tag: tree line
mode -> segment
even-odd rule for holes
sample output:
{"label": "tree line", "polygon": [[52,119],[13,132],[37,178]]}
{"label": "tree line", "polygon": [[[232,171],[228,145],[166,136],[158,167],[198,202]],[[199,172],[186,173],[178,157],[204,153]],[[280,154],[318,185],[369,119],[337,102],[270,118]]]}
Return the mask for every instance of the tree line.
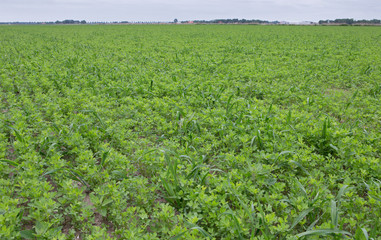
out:
{"label": "tree line", "polygon": [[[291,24],[287,22],[271,21],[255,19],[247,20],[249,19],[241,19],[235,18],[233,19],[224,19],[204,20],[182,21],[179,23],[184,23],[190,24],[188,23],[199,24],[275,24]],[[143,24],[151,24],[174,23],[180,22],[176,19],[172,22],[131,22],[125,21],[103,22],[87,22],[84,20],[79,20],[65,19],[67,20],[60,21],[58,20],[54,22],[0,22],[0,24],[124,24],[128,23]],[[344,19],[326,20],[320,20],[318,23],[321,25],[381,25],[381,20],[376,19],[368,20],[362,19],[364,20],[355,20],[352,18],[342,18]],[[309,22],[310,24],[314,24],[313,22]]]}
{"label": "tree line", "polygon": [[66,19],[68,20],[58,21],[58,20],[54,23],[57,24],[86,24],[86,21],[85,20],[79,21],[80,20],[76,20]]}
{"label": "tree line", "polygon": [[[240,19],[234,18],[236,19],[223,19],[205,20],[195,20],[190,22],[192,22],[198,24],[279,24],[279,22],[277,21],[271,21],[255,19],[247,20],[249,19]],[[190,21],[183,21],[180,23],[189,23]]]}
{"label": "tree line", "polygon": [[321,20],[320,19],[319,24],[343,24],[348,25],[361,24],[370,25],[381,24],[381,20],[376,19],[368,20],[362,19],[364,20],[355,20],[352,18],[342,18],[344,19],[326,20]]}

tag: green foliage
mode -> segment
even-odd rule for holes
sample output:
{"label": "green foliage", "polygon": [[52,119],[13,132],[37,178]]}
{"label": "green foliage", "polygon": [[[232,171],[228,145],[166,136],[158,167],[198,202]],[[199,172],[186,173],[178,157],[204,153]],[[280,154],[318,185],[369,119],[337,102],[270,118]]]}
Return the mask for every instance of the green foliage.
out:
{"label": "green foliage", "polygon": [[173,25],[162,26],[139,25],[101,26],[92,25],[64,26],[0,26],[0,239],[290,239],[380,239],[381,231],[381,131],[381,66],[381,29],[373,27],[357,27],[217,25]]}

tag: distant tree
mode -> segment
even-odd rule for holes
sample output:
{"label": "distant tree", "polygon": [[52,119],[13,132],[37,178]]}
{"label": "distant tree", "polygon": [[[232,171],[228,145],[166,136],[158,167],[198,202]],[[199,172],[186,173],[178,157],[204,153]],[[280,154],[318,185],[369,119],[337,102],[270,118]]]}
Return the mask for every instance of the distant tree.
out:
{"label": "distant tree", "polygon": [[370,23],[375,24],[380,24],[381,22],[381,20],[375,19],[373,19],[369,21]]}
{"label": "distant tree", "polygon": [[176,23],[178,23],[178,19],[176,17],[173,22]]}
{"label": "distant tree", "polygon": [[342,24],[346,24],[350,25],[354,23],[354,19],[350,19],[347,18],[343,19],[336,19],[335,18],[334,23]]}
{"label": "distant tree", "polygon": [[79,23],[84,24],[86,24],[86,22],[87,21],[83,20]]}

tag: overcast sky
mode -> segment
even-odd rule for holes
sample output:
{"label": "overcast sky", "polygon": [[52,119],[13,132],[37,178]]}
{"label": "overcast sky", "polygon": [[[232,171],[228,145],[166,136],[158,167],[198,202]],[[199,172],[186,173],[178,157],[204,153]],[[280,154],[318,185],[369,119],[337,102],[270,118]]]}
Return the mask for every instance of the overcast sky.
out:
{"label": "overcast sky", "polygon": [[52,21],[70,19],[92,21],[172,21],[175,17],[179,20],[209,20],[223,18],[236,18],[289,21],[294,22],[305,21],[317,21],[323,19],[348,18],[361,19],[381,19],[381,0],[0,0],[0,22],[11,21]]}

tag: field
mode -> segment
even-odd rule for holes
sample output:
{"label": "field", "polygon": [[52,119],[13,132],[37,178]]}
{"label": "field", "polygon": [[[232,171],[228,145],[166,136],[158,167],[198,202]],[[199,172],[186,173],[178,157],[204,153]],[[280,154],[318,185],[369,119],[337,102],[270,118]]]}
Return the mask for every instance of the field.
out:
{"label": "field", "polygon": [[381,27],[323,27],[319,26],[167,25],[85,26],[0,26],[0,239],[289,239],[381,239]]}

